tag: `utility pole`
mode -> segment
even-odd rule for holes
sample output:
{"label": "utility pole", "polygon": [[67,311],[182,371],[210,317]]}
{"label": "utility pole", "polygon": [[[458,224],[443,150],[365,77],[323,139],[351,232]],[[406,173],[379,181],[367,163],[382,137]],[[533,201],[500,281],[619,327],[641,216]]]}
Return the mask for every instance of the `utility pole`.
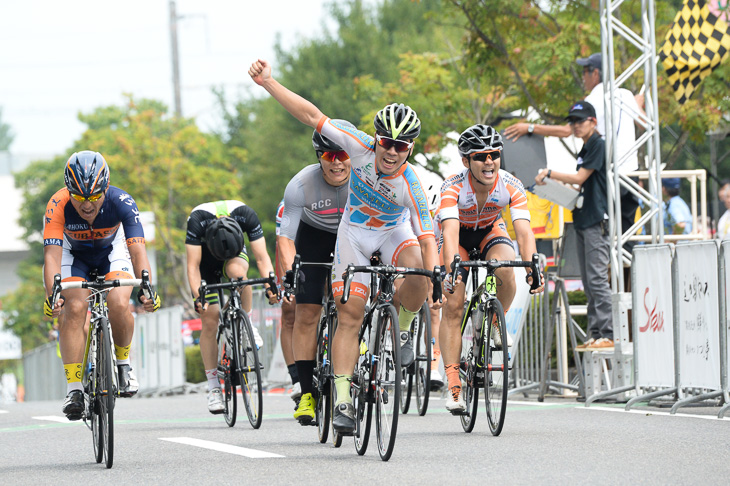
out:
{"label": "utility pole", "polygon": [[174,0],[169,0],[170,20],[171,51],[172,55],[172,72],[174,92],[174,97],[175,117],[182,117],[181,102],[180,75],[179,68],[178,42],[177,33],[177,23],[178,17],[176,13],[176,6]]}

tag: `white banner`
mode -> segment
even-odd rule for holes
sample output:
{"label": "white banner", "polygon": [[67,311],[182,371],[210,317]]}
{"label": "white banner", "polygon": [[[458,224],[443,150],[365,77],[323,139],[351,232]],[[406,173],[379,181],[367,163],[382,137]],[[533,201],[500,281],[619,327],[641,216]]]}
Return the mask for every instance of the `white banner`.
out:
{"label": "white banner", "polygon": [[182,314],[182,306],[175,306],[161,309],[153,314],[142,313],[135,317],[135,330],[130,358],[138,379],[141,391],[178,387],[185,384],[185,359],[181,332]]}
{"label": "white banner", "polygon": [[682,242],[677,244],[675,250],[676,266],[674,299],[678,306],[677,326],[678,338],[679,381],[677,385],[681,388],[693,388],[720,389],[719,303],[718,286],[718,259],[717,246],[714,241],[701,241],[699,242]]}
{"label": "white banner", "polygon": [[674,344],[671,266],[672,255],[669,245],[644,245],[635,247],[632,263],[632,286],[634,330],[635,356],[637,371],[636,385],[644,387],[654,386],[665,387],[673,387],[675,379]]}

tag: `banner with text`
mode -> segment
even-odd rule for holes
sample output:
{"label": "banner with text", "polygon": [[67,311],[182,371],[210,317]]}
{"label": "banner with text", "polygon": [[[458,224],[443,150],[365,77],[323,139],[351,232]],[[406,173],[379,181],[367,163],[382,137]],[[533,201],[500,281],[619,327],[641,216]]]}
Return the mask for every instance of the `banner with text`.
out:
{"label": "banner with text", "polygon": [[656,386],[673,388],[675,379],[674,342],[671,265],[672,257],[670,245],[643,245],[635,247],[632,260],[633,334],[635,349],[636,375],[636,384],[643,387]]}
{"label": "banner with text", "polygon": [[704,388],[716,390],[720,388],[719,298],[718,291],[718,253],[717,244],[713,241],[701,241],[699,242],[679,242],[675,248],[675,288],[674,301],[678,310],[675,323],[678,336],[679,383],[676,385],[681,388]]}

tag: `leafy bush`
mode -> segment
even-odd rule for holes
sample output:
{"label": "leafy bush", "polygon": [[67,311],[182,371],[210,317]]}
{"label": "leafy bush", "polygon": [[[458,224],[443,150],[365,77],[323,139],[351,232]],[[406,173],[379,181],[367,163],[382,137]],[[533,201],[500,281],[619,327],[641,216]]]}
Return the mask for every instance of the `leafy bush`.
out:
{"label": "leafy bush", "polygon": [[205,372],[199,345],[192,346],[185,347],[186,369],[186,382],[191,383],[200,383],[206,381]]}

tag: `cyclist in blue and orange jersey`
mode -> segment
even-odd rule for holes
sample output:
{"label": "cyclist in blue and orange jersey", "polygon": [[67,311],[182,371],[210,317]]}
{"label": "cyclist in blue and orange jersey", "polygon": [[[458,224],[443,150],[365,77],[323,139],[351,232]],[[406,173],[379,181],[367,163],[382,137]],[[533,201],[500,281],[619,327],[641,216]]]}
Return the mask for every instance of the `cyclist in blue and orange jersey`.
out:
{"label": "cyclist in blue and orange jersey", "polygon": [[[255,211],[241,201],[223,200],[201,204],[194,208],[188,218],[186,238],[187,274],[193,296],[195,309],[201,315],[202,327],[200,338],[200,349],[208,386],[208,411],[213,414],[224,413],[225,405],[217,373],[218,345],[216,338],[220,309],[218,293],[214,291],[205,296],[206,302],[204,307],[199,292],[202,279],[209,284],[221,283],[222,279],[246,278],[249,267],[249,260],[244,242],[244,232],[248,235],[249,243],[259,271],[266,278],[273,270],[259,219]],[[244,311],[250,314],[252,309],[252,291],[249,285],[241,290],[241,304]],[[277,301],[277,292],[266,284],[266,291],[271,305]],[[263,341],[256,328],[252,326],[257,347],[263,346]]]}
{"label": "cyclist in blue and orange jersey", "polygon": [[[295,299],[288,300],[284,298],[282,293],[281,308],[281,314],[280,343],[285,363],[292,382],[292,389],[289,396],[298,406],[301,395],[301,387],[295,363],[292,345],[292,337],[294,326]],[[287,269],[284,265],[281,258],[281,252],[279,240],[280,231],[284,210],[284,199],[282,199],[278,205],[275,219],[276,225],[276,243],[275,270],[277,278],[277,284],[281,286]]]}
{"label": "cyclist in blue and orange jersey", "polygon": [[[279,235],[277,241],[283,268],[291,268],[295,254],[299,254],[303,262],[331,263],[338,229],[346,205],[350,172],[350,158],[341,146],[328,139],[315,130],[311,140],[319,163],[307,166],[292,178],[286,188],[284,199],[285,206]],[[327,269],[316,267],[302,267],[301,272],[303,277],[296,296],[296,307],[293,331],[293,350],[298,377],[300,378],[301,398],[294,416],[302,425],[313,424],[315,416],[316,395],[313,383],[313,374],[316,363],[317,331],[326,285]],[[286,274],[285,284],[292,285],[294,276],[289,269]],[[336,120],[343,125],[355,129],[353,125],[343,120]]]}
{"label": "cyclist in blue and orange jersey", "polygon": [[[141,278],[142,271],[150,268],[145,246],[145,240],[137,206],[133,198],[123,190],[110,185],[110,171],[107,163],[101,154],[91,151],[82,151],[71,155],[65,166],[65,186],[51,197],[46,209],[44,224],[44,283],[48,296],[44,303],[44,313],[49,317],[59,317],[60,348],[67,381],[67,394],[62,410],[70,420],[80,420],[84,409],[84,396],[81,382],[83,357],[86,339],[84,328],[87,316],[89,290],[82,289],[65,290],[54,307],[50,299],[55,275],[60,274],[63,282],[88,280],[91,272],[110,279]],[[118,367],[120,396],[133,396],[138,390],[138,382],[128,360],[134,327],[134,318],[128,307],[133,287],[120,287],[110,291],[107,300],[108,309]],[[140,290],[137,297],[148,313],[160,308],[160,297],[153,291],[152,299],[147,299]]]}
{"label": "cyclist in blue and orange jersey", "polygon": [[[479,124],[470,127],[463,132],[458,141],[458,148],[465,170],[446,179],[441,188],[440,216],[443,239],[441,253],[447,269],[452,269],[454,255],[458,253],[463,260],[468,260],[470,251],[479,249],[481,259],[515,260],[515,248],[500,214],[505,207],[509,207],[522,260],[529,261],[536,250],[535,238],[530,226],[530,215],[523,185],[518,179],[500,168],[503,143],[501,135],[491,126]],[[452,282],[449,273],[444,282],[444,290],[453,291],[453,295],[447,294],[444,317],[440,330],[440,341],[446,376],[450,392],[445,407],[454,414],[465,411],[465,403],[460,391],[459,365],[461,350],[461,324],[465,291],[464,282],[468,274],[467,269],[461,269],[456,282]],[[503,268],[496,271],[497,283],[497,297],[507,312],[516,292],[515,276],[512,268]],[[532,282],[531,270],[526,269],[528,283]],[[532,293],[542,292],[540,287]]]}
{"label": "cyclist in blue and orange jersey", "polygon": [[[407,162],[413,150],[414,140],[420,133],[421,123],[415,111],[402,104],[391,104],[379,111],[374,119],[375,137],[332,120],[326,116],[313,104],[279,84],[271,75],[271,65],[261,59],[250,66],[249,74],[255,82],[263,87],[293,116],[343,148],[352,161],[347,204],[338,231],[332,275],[334,296],[339,297],[343,292],[343,273],[348,264],[367,265],[373,252],[379,250],[383,262],[402,266],[432,269],[438,264],[436,245],[426,197],[415,171]],[[333,425],[341,434],[351,434],[355,428],[354,413],[350,395],[350,383],[358,355],[357,335],[363,318],[369,280],[365,274],[357,274],[351,283],[352,298],[343,306],[338,298],[338,329],[333,342],[333,364],[337,397]],[[427,296],[431,283],[426,277],[409,275],[405,277],[399,292],[401,303],[399,314],[402,364],[408,367],[414,360],[413,344],[407,331]]]}

